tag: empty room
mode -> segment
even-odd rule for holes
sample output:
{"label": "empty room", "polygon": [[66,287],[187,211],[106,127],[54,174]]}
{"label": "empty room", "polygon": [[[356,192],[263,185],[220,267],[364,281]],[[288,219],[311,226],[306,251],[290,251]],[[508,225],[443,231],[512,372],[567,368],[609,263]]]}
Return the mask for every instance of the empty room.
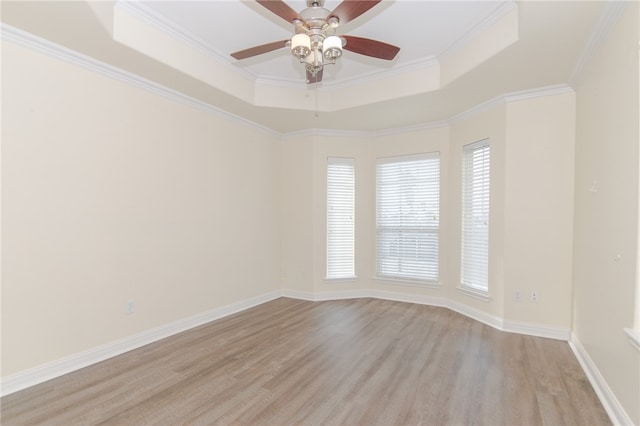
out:
{"label": "empty room", "polygon": [[6,425],[179,425],[640,425],[640,119],[640,3],[636,1],[227,0],[193,1],[1,1],[1,424]]}

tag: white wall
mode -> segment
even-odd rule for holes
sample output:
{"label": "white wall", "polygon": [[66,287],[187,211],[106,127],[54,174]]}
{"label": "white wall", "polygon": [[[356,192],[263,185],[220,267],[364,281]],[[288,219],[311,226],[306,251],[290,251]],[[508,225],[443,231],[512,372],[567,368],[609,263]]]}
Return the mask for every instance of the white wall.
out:
{"label": "white wall", "polygon": [[[2,96],[2,373],[3,377],[211,309],[280,289],[279,225],[280,221],[279,186],[280,146],[275,136],[163,98],[66,62],[3,41]],[[124,314],[128,300],[135,301],[135,314]]]}
{"label": "white wall", "polygon": [[639,84],[638,43],[640,39],[638,2],[629,2],[621,17],[583,75],[577,88],[574,271],[574,307],[573,330],[576,338],[634,424],[640,424],[640,354],[629,342],[622,328],[634,326],[635,282],[637,252],[636,242],[638,215]]}

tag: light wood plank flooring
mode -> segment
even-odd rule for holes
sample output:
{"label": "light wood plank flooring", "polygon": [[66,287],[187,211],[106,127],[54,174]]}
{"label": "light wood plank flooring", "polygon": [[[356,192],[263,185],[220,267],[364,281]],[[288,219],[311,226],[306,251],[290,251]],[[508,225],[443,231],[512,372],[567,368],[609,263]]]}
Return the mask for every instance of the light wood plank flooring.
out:
{"label": "light wood plank flooring", "polygon": [[191,424],[247,425],[608,425],[610,421],[566,342],[501,332],[444,308],[372,299],[311,302],[281,298],[180,334],[42,384],[2,398],[2,425],[54,425],[168,425]]}

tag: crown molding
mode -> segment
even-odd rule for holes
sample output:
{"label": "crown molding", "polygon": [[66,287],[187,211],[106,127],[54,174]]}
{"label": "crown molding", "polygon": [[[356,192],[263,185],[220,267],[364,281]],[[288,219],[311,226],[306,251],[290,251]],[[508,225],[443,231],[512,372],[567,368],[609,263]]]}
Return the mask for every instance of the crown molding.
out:
{"label": "crown molding", "polygon": [[309,137],[313,136],[367,138],[401,134],[420,131],[452,125],[485,111],[508,103],[525,100],[570,93],[575,93],[573,88],[566,84],[560,84],[527,90],[512,92],[500,95],[453,116],[446,120],[424,123],[415,125],[371,131],[355,131],[324,129],[308,129],[286,133],[281,136],[287,139],[298,137]]}
{"label": "crown molding", "polygon": [[[138,1],[126,0],[116,0],[115,6],[180,40],[189,46],[204,52],[218,62],[233,71],[255,81],[255,84],[272,85],[277,87],[302,88],[308,86],[297,80],[267,76],[260,76],[249,70],[234,66],[225,54],[212,47],[204,40]],[[517,5],[515,0],[506,0],[488,16],[477,24],[473,28],[438,55],[426,57],[404,63],[398,64],[389,69],[381,69],[373,70],[343,79],[330,82],[323,82],[318,86],[318,90],[339,90],[356,83],[379,81],[383,79],[392,78],[405,73],[440,65],[440,60],[466,44],[480,33],[488,28],[514,9]]]}
{"label": "crown molding", "polygon": [[180,92],[141,77],[137,75],[105,63],[7,24],[0,23],[0,35],[2,39],[60,60],[62,60],[163,97],[257,130],[274,137],[290,138],[304,136],[317,136],[366,138],[378,136],[398,134],[445,126],[449,123],[445,121],[432,122],[397,128],[385,129],[371,132],[367,131],[354,131],[323,129],[308,129],[283,134],[272,129],[231,113],[200,100],[188,96]]}
{"label": "crown molding", "polygon": [[468,109],[449,118],[447,122],[452,125],[493,108],[497,107],[504,104],[504,95],[500,95],[489,100],[483,102]]}
{"label": "crown molding", "polygon": [[455,124],[487,110],[512,102],[569,93],[574,93],[573,88],[566,84],[561,84],[526,90],[513,92],[500,95],[453,116],[448,121],[449,124]]}
{"label": "crown molding", "polygon": [[342,89],[355,83],[380,82],[380,80],[392,78],[409,72],[416,71],[437,66],[439,67],[440,64],[437,58],[433,56],[427,57],[399,64],[390,69],[378,69],[363,73],[347,78],[330,82],[323,82],[322,85],[328,89],[333,90]]}
{"label": "crown molding", "polygon": [[507,103],[543,97],[547,96],[551,96],[569,93],[574,93],[574,89],[570,86],[566,84],[560,84],[558,85],[554,85],[528,90],[513,92],[503,95],[504,101]]}
{"label": "crown molding", "polygon": [[322,82],[319,86],[315,83],[311,84],[307,84],[304,80],[304,76],[299,79],[293,80],[285,78],[273,77],[259,77],[255,78],[255,85],[266,85],[291,89],[292,88],[300,90],[305,90],[310,88],[314,88],[317,86],[318,88],[322,87]]}
{"label": "crown molding", "polygon": [[157,83],[90,57],[4,23],[0,23],[0,34],[3,41],[8,41],[29,49],[78,66],[165,98],[217,116],[230,121],[258,130],[271,136],[280,137],[281,133],[267,127],[226,111],[200,100],[186,95],[181,92],[166,87]]}
{"label": "crown molding", "polygon": [[131,15],[153,26],[193,48],[202,51],[218,63],[246,78],[253,79],[258,78],[255,74],[245,69],[234,67],[225,54],[213,48],[203,40],[194,34],[176,24],[157,12],[146,6],[141,2],[126,0],[116,0],[115,8],[119,8]]}
{"label": "crown molding", "polygon": [[481,33],[493,25],[515,8],[517,8],[517,4],[515,0],[506,0],[494,10],[495,11],[478,23],[459,39],[455,41],[441,53],[436,56],[439,60],[445,58],[464,46],[479,35]]}
{"label": "crown molding", "polygon": [[286,133],[281,136],[285,139],[290,139],[298,137],[312,137],[316,136],[325,137],[337,137],[364,138],[368,139],[377,137],[402,134],[427,130],[437,128],[446,127],[450,124],[446,121],[437,121],[401,127],[371,131],[356,131],[344,130],[322,129],[314,128]]}
{"label": "crown molding", "polygon": [[[254,81],[254,86],[269,86],[300,90],[305,90],[310,87],[301,80],[293,80],[289,78],[280,78],[276,76],[260,76],[249,70],[237,67],[229,60],[228,56],[212,47],[204,40],[138,1],[126,0],[116,0],[115,6],[177,39],[189,46],[202,51],[218,63],[230,70]],[[337,91],[358,84],[378,83],[384,80],[397,78],[407,73],[429,69],[433,67],[440,67],[441,60],[463,47],[481,33],[518,7],[515,0],[504,0],[491,14],[472,27],[468,32],[437,56],[433,55],[404,63],[396,64],[391,68],[373,70],[350,77],[333,81],[325,81],[319,84],[312,85],[312,89],[324,92]]]}
{"label": "crown molding", "polygon": [[[339,90],[357,83],[377,82],[383,79],[392,78],[405,73],[428,68],[435,66],[440,66],[438,61],[435,57],[431,56],[397,65],[390,69],[379,69],[366,72],[350,77],[339,80],[329,81],[323,81],[317,86],[319,90]],[[276,77],[256,77],[256,84],[266,84],[281,87],[303,89],[316,86],[315,84],[311,85],[305,83],[301,83],[302,80],[294,80]]]}
{"label": "crown molding", "polygon": [[574,93],[573,87],[563,84],[503,94],[484,102],[444,120],[408,126],[371,131],[357,131],[322,129],[309,129],[286,133],[282,133],[247,119],[228,112],[222,109],[126,71],[100,61],[4,23],[0,23],[0,35],[3,40],[12,42],[21,46],[76,65],[152,93],[228,120],[257,130],[274,137],[278,137],[287,139],[296,137],[313,136],[367,138],[405,133],[424,130],[452,125],[487,110],[510,102],[568,93]]}
{"label": "crown molding", "polygon": [[[117,0],[115,6],[144,21],[160,30],[194,48],[204,52],[215,60],[229,69],[255,81],[256,85],[261,84],[282,87],[303,89],[308,86],[300,80],[295,80],[270,76],[260,76],[249,70],[233,66],[227,55],[215,49],[202,39],[191,32],[171,21],[140,2],[128,0]],[[439,65],[437,58],[433,56],[427,57],[397,65],[390,69],[377,69],[344,79],[328,82],[323,82],[317,87],[321,90],[326,89],[341,89],[356,82],[363,82],[378,81],[382,79],[391,78],[404,73]]]}
{"label": "crown molding", "polygon": [[361,138],[365,138],[370,137],[371,133],[372,132],[362,131],[340,130],[311,128],[312,129],[307,129],[285,133],[282,136],[283,139],[291,139],[301,137],[314,137],[318,136],[325,137],[338,137]]}
{"label": "crown molding", "polygon": [[605,42],[612,29],[621,16],[624,10],[630,2],[622,0],[613,0],[606,3],[598,21],[594,27],[574,69],[569,79],[569,83],[573,88],[578,84],[582,76],[588,67],[594,57],[600,48]]}
{"label": "crown molding", "polygon": [[413,125],[394,128],[380,130],[373,132],[371,132],[369,136],[377,137],[394,135],[403,134],[427,130],[438,128],[447,127],[449,126],[449,122],[445,120],[440,120],[442,121],[437,121]]}

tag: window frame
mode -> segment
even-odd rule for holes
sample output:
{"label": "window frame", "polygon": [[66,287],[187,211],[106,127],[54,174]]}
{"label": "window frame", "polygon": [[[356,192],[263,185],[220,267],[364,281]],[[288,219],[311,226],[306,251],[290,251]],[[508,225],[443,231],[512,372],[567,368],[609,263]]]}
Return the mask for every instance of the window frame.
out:
{"label": "window frame", "polygon": [[[485,301],[489,300],[490,285],[489,280],[490,258],[490,221],[491,211],[490,207],[491,195],[491,144],[488,138],[462,146],[462,153],[461,216],[460,259],[460,285],[458,289],[464,293]],[[473,226],[473,222],[482,222],[480,229],[484,224],[487,229],[478,233],[478,226]],[[481,266],[484,271],[477,271]],[[479,155],[479,159],[475,155]],[[474,166],[478,166],[477,170]]]}
{"label": "window frame", "polygon": [[[376,162],[376,201],[375,226],[376,230],[375,257],[375,273],[374,278],[379,280],[424,287],[439,287],[440,271],[440,257],[441,171],[440,151],[436,151],[417,154],[378,158]],[[430,179],[425,186],[413,190],[422,192],[426,194],[422,202],[432,203],[424,207],[430,211],[424,214],[424,218],[432,217],[430,223],[424,221],[420,226],[398,223],[394,226],[381,222],[383,216],[381,202],[390,203],[389,197],[382,201],[382,185],[389,185],[394,184],[403,186],[402,191],[410,191],[404,195],[409,196],[412,191],[409,186],[412,180],[403,177],[394,182],[381,182],[383,169],[392,170],[394,164],[396,169],[395,173],[409,173],[408,163],[414,163],[418,161],[427,161],[425,168],[422,172]],[[387,234],[393,238],[395,233],[397,252],[395,256],[387,256],[383,259],[382,235]],[[412,240],[415,248],[409,251],[420,252],[415,256],[404,257],[399,253],[406,250],[408,245]],[[425,254],[433,259],[425,267],[415,266],[420,256]],[[398,273],[391,273],[384,264],[397,258]],[[404,205],[412,211],[404,216],[411,216],[416,213],[410,206]],[[401,215],[399,206],[395,216]],[[397,172],[403,167],[405,172]],[[416,219],[406,219],[411,222]],[[394,250],[384,249],[390,252]]]}
{"label": "window frame", "polygon": [[[355,257],[355,159],[348,157],[327,157],[326,180],[326,261],[325,280],[345,280],[357,278],[355,271],[356,264]],[[344,222],[332,222],[332,205],[342,209],[338,215],[351,215],[351,221],[350,227]],[[347,176],[333,176],[331,172],[332,166],[349,165],[351,174]],[[332,200],[338,201],[346,196],[349,205],[335,205]],[[341,236],[340,240],[333,240],[331,236]],[[339,187],[332,185],[332,177]],[[334,232],[336,227],[340,228],[340,232]],[[350,237],[350,241],[344,241],[345,237]],[[332,252],[332,248],[337,248],[338,252]],[[338,263],[331,263],[334,259]],[[345,188],[344,184],[351,185]],[[338,193],[331,190],[338,190]]]}

